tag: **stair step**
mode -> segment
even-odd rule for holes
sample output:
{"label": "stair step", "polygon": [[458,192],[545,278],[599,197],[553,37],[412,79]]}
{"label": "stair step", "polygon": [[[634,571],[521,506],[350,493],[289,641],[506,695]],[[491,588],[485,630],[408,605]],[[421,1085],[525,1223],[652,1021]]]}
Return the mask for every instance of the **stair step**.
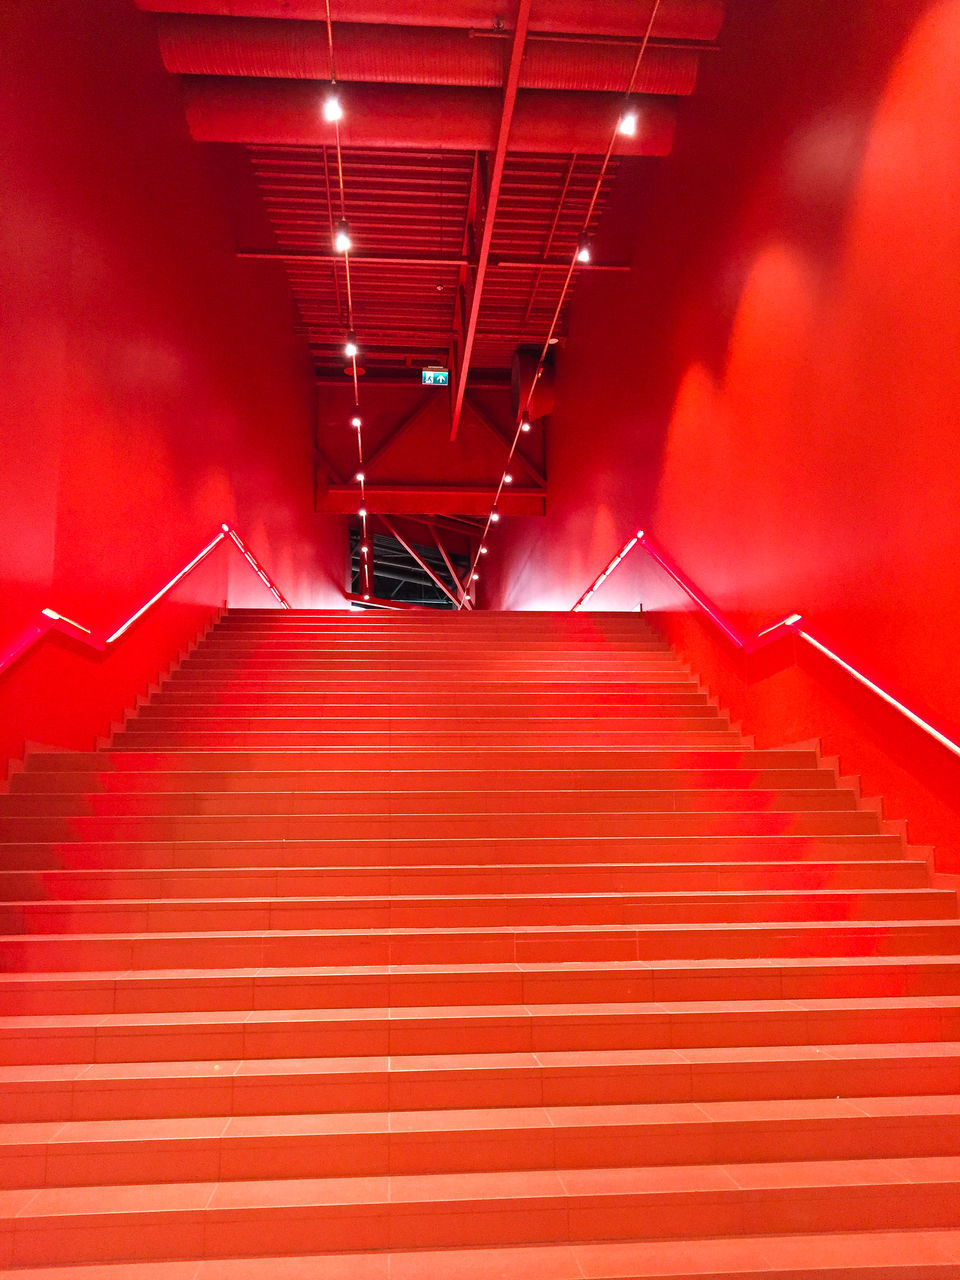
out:
{"label": "stair step", "polygon": [[733,924],[515,925],[453,929],[407,927],[273,930],[241,929],[224,921],[224,929],[129,933],[71,933],[0,936],[0,945],[13,967],[26,969],[170,968],[177,957],[188,967],[201,967],[227,960],[234,965],[356,965],[487,962],[492,963],[604,960],[742,958],[873,954],[896,955],[960,951],[960,920],[899,920],[754,922]]}
{"label": "stair step", "polygon": [[698,1048],[771,1045],[960,1041],[960,994],[929,996],[861,997],[857,999],[677,1000],[590,1003],[585,997],[563,1004],[448,1006],[397,1005],[392,1007],[207,1010],[196,1012],[36,1015],[0,1018],[0,1064],[7,1066],[86,1062],[96,1063],[210,1058],[217,1060],[343,1056],[428,1055],[629,1049]]}
{"label": "stair step", "polygon": [[960,1189],[960,1096],[899,1096],[894,1097],[820,1098],[477,1108],[303,1113],[36,1122],[7,1124],[0,1145],[0,1179],[5,1187],[72,1187],[110,1183],[339,1177],[595,1168],[599,1165],[670,1167],[673,1172],[686,1166],[744,1161],[862,1160],[912,1156],[954,1156]]}
{"label": "stair step", "polygon": [[896,1095],[951,1094],[960,1073],[960,1041],[906,1044],[809,1045],[668,1049],[630,1049],[325,1058],[41,1065],[0,1067],[0,1123],[53,1122],[192,1116],[251,1116],[325,1111],[354,1112],[481,1107],[540,1107],[832,1098],[888,1097]]}
{"label": "stair step", "polygon": [[477,838],[465,836],[441,839],[334,838],[329,840],[265,839],[75,839],[12,841],[6,843],[6,865],[23,869],[40,868],[81,869],[96,865],[103,869],[233,867],[356,867],[384,869],[408,865],[414,860],[439,865],[554,865],[698,863],[901,860],[903,844],[897,835],[799,835],[615,836]]}
{"label": "stair step", "polygon": [[9,1224],[12,1265],[39,1266],[106,1256],[114,1261],[195,1256],[208,1258],[275,1255],[279,1252],[463,1247],[502,1242],[505,1229],[514,1244],[678,1238],[688,1234],[692,1222],[699,1236],[952,1229],[960,1186],[960,1157],[915,1157],[856,1161],[849,1168],[841,1161],[679,1167],[667,1178],[662,1167],[571,1169],[366,1177],[182,1183],[34,1189],[0,1194]]}
{"label": "stair step", "polygon": [[[719,892],[749,892],[787,889],[797,892],[926,889],[928,876],[926,862],[889,859],[881,862],[692,864],[529,866],[398,867],[391,871],[378,868],[249,867],[150,869],[0,870],[0,901],[31,900],[177,899],[218,898],[244,900],[285,895],[310,897],[391,894],[567,894],[583,891],[593,894],[657,891]],[[947,898],[943,914],[950,914],[954,903]]]}
{"label": "stair step", "polygon": [[777,961],[624,961],[608,963],[502,965],[305,967],[135,971],[51,971],[0,975],[1,1010],[8,1015],[110,1014],[245,1010],[315,1009],[321,1000],[324,1008],[404,1008],[412,1006],[453,1007],[572,1005],[579,1001],[628,1003],[628,1015],[637,1015],[631,1002],[646,1000],[668,1004],[734,1002],[738,1009],[744,1001],[879,1000],[886,1016],[901,1007],[890,1000],[955,995],[960,977],[960,956],[796,958]]}
{"label": "stair step", "polygon": [[0,842],[93,839],[248,840],[425,839],[456,838],[467,826],[475,839],[513,839],[595,837],[604,838],[870,835],[879,832],[878,815],[866,810],[809,810],[791,811],[677,811],[518,813],[390,813],[381,815],[366,813],[329,814],[305,812],[257,813],[51,814],[39,816],[0,816]]}
{"label": "stair step", "polygon": [[566,813],[592,816],[606,813],[754,811],[762,812],[829,811],[856,811],[856,793],[839,789],[772,789],[724,787],[666,791],[647,788],[638,790],[488,791],[482,796],[468,790],[383,792],[373,790],[345,795],[339,791],[259,790],[245,790],[113,792],[18,792],[0,797],[0,816],[25,816],[167,814],[246,814],[307,813],[334,816],[362,814],[368,816],[403,815],[546,814]]}
{"label": "stair step", "polygon": [[124,757],[129,767],[89,766],[81,769],[53,768],[43,773],[39,766],[11,775],[10,794],[113,792],[191,792],[273,790],[340,795],[353,791],[372,798],[418,791],[434,795],[465,793],[479,797],[495,794],[522,795],[529,790],[556,794],[610,794],[636,795],[643,791],[724,791],[785,790],[825,794],[833,776],[819,769],[673,768],[528,768],[511,770],[488,768],[389,768],[348,770],[333,766],[296,769],[262,767],[240,768],[137,768],[139,757]]}
{"label": "stair step", "polygon": [[[278,1254],[268,1257],[43,1267],[30,1271],[35,1280],[277,1280],[278,1276],[296,1280],[476,1280],[481,1276],[502,1280],[713,1280],[884,1280],[956,1280],[960,1249],[960,1231],[944,1229],[831,1233],[680,1238],[672,1240],[575,1242],[559,1244],[420,1249],[406,1252]],[[1,1280],[23,1280],[23,1271],[3,1271]]]}
{"label": "stair step", "polygon": [[[149,753],[113,749],[91,752],[40,752],[26,758],[26,772],[74,771],[78,769],[114,770],[305,770],[313,772],[328,768],[353,771],[380,770],[385,774],[409,770],[450,772],[451,752],[423,745],[403,751],[353,749],[347,761],[343,749],[334,748],[266,751],[237,749],[172,751]],[[819,766],[813,750],[758,750],[742,746],[715,746],[708,749],[667,747],[653,748],[561,748],[542,743],[536,750],[501,743],[498,747],[476,748],[456,753],[456,771],[480,769],[497,771],[506,778],[523,769],[565,771],[575,787],[581,770],[713,770],[792,769],[817,770]]]}
{"label": "stair step", "polygon": [[932,889],[888,890],[874,888],[846,893],[833,890],[795,891],[760,890],[563,894],[525,894],[404,896],[264,896],[254,899],[133,899],[16,901],[0,904],[0,932],[25,934],[179,932],[214,930],[290,931],[295,930],[439,930],[523,928],[651,925],[732,924],[795,922],[826,924],[830,922],[941,920],[956,915],[956,896],[952,891]]}

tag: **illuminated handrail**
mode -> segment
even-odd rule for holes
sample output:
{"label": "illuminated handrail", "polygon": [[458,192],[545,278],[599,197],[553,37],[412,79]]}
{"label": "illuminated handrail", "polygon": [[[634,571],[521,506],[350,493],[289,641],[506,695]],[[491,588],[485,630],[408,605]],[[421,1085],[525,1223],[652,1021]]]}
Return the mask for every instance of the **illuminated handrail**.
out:
{"label": "illuminated handrail", "polygon": [[105,652],[118,640],[145,614],[206,559],[222,541],[228,540],[235,544],[250,566],[283,608],[290,609],[290,605],[236,532],[230,525],[224,523],[214,538],[186,565],[143,605],[125,621],[109,634],[96,632],[50,608],[41,609],[41,618],[28,628],[0,657],[0,675],[4,672],[52,630],[58,630],[81,642],[96,652]]}
{"label": "illuminated handrail", "polygon": [[663,548],[645,531],[639,530],[623,546],[572,607],[571,612],[578,611],[634,548],[641,547],[709,618],[737,649],[751,653],[763,648],[789,633],[798,636],[957,757],[960,757],[960,746],[819,640],[806,629],[801,615],[794,613],[749,637],[742,635],[711,600],[697,588]]}

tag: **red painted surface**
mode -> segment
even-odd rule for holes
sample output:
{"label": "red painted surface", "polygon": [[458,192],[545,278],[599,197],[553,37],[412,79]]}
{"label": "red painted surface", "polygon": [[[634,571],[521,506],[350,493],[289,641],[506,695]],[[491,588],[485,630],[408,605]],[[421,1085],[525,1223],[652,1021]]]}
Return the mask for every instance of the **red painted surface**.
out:
{"label": "red painted surface", "polygon": [[[550,459],[551,507],[546,523],[503,534],[507,553],[487,570],[501,575],[492,600],[504,608],[569,607],[634,527],[648,525],[686,571],[743,630],[752,632],[796,610],[845,657],[956,739],[960,730],[960,670],[957,665],[960,465],[955,423],[960,394],[960,245],[955,210],[960,204],[960,81],[960,3],[738,5],[682,126],[673,167],[645,200],[652,212],[637,224],[634,276],[623,283],[583,283],[560,373]],[[867,789],[885,794],[891,816],[912,818],[911,837],[938,844],[944,868],[960,867],[960,821],[947,782],[921,782],[911,734],[846,698],[837,686],[820,698],[810,672],[800,674],[777,708],[760,687],[749,696],[724,680],[734,712],[771,742],[818,735],[847,771],[864,773]],[[597,607],[678,607],[652,568],[636,565],[605,588]]]}
{"label": "red painted surface", "polygon": [[0,1256],[24,1278],[79,1264],[128,1280],[150,1274],[248,1280],[279,1276],[411,1280],[583,1280],[583,1276],[879,1275],[942,1280],[959,1262],[957,1100],[960,926],[954,894],[930,886],[927,867],[806,749],[757,751],[746,743],[642,618],[623,614],[262,612],[232,612],[103,751],[33,756],[0,803],[0,1011],[0,1157]]}
{"label": "red painted surface", "polygon": [[[0,641],[10,641],[45,605],[95,626],[118,622],[168,580],[224,520],[234,522],[287,595],[298,604],[335,604],[345,576],[346,540],[339,523],[313,516],[313,390],[305,348],[291,333],[289,297],[275,267],[236,263],[199,150],[189,141],[178,100],[160,63],[151,22],[120,0],[98,0],[81,6],[57,0],[48,5],[5,7],[0,42],[4,186],[0,248],[4,318],[0,330],[2,465],[0,472]],[[101,731],[224,601],[263,604],[263,594],[238,555],[207,568],[105,664],[78,658],[62,640],[9,672],[0,684],[0,760],[19,754],[24,739],[78,745]]]}

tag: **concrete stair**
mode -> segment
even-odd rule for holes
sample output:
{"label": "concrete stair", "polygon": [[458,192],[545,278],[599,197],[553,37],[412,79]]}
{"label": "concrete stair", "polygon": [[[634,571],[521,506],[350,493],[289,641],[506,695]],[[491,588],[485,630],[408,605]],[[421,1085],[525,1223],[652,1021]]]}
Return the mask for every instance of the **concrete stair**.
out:
{"label": "concrete stair", "polygon": [[960,1277],[960,924],[955,893],[931,886],[923,852],[907,849],[809,749],[755,750],[642,618],[633,615],[461,614],[373,616],[233,610],[98,752],[37,752],[0,799],[0,1169],[0,1274],[54,1280],[476,1280],[638,1280],[642,1278],[925,1280]]}

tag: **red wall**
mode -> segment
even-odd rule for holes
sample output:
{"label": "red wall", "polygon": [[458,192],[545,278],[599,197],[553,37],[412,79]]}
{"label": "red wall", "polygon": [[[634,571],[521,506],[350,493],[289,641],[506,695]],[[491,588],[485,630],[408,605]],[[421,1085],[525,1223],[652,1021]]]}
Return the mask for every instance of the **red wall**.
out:
{"label": "red wall", "polygon": [[[955,658],[960,621],[960,452],[957,429],[960,371],[960,0],[850,0],[842,5],[811,0],[740,0],[681,124],[678,148],[637,202],[634,271],[618,292],[586,280],[578,293],[550,438],[551,509],[546,522],[505,529],[495,602],[505,608],[568,608],[630,531],[647,526],[700,586],[747,631],[797,610],[833,647],[960,740],[960,669]],[[636,564],[623,571],[597,600],[605,607],[674,606],[677,597]],[[753,707],[769,739],[802,728],[795,697],[777,714]],[[960,823],[936,828],[950,858],[960,867]],[[873,756],[840,733],[851,772]],[[819,728],[830,749],[830,722]]]}
{"label": "red wall", "polygon": [[[208,541],[223,520],[233,522],[294,605],[338,606],[346,572],[346,539],[341,522],[313,516],[313,385],[306,351],[292,333],[290,296],[274,267],[236,262],[201,149],[189,140],[174,82],[161,68],[151,21],[126,0],[47,0],[42,4],[0,5],[0,147],[4,189],[0,209],[0,441],[0,651],[47,605],[96,628],[110,628],[132,612]],[[140,688],[224,599],[247,604],[251,575],[222,553],[164,610],[142,670],[129,670],[138,641],[130,640],[111,694],[112,677],[101,662],[90,679],[103,693],[72,715],[62,679],[84,682],[92,659],[61,662],[69,642],[54,640],[0,678],[0,765],[27,738],[61,743],[86,742],[120,711],[133,683]]]}

